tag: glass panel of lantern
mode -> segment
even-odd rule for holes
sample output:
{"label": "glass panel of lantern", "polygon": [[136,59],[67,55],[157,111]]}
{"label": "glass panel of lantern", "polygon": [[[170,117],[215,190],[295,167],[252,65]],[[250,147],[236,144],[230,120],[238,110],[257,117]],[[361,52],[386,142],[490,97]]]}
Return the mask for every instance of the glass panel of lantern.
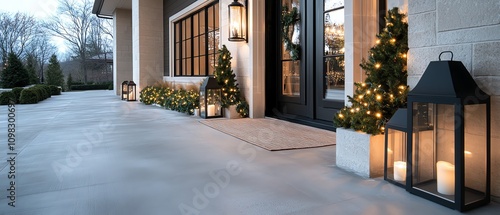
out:
{"label": "glass panel of lantern", "polygon": [[228,40],[231,41],[247,41],[247,18],[245,5],[241,4],[238,0],[234,0],[231,4],[228,5],[229,19],[229,35]]}
{"label": "glass panel of lantern", "polygon": [[124,81],[123,83],[122,81],[121,89],[122,93],[121,100],[127,100],[128,81]]}
{"label": "glass panel of lantern", "polygon": [[221,95],[222,93],[221,86],[217,83],[216,79],[212,77],[207,77],[200,88],[200,116],[203,118],[211,118],[222,117]]}
{"label": "glass panel of lantern", "polygon": [[407,164],[407,110],[402,108],[397,110],[393,116],[388,122],[385,127],[385,152],[384,179],[390,182],[402,187],[406,186]]}
{"label": "glass panel of lantern", "polygon": [[490,97],[479,88],[463,64],[459,61],[453,61],[453,55],[450,61],[434,61],[430,63],[419,82],[408,95],[408,135],[408,153],[411,157],[411,165],[408,165],[410,177],[408,177],[407,190],[414,194],[443,205],[461,211],[465,211],[490,203]]}
{"label": "glass panel of lantern", "polygon": [[127,97],[127,101],[136,101],[136,85],[133,81],[129,81],[127,87],[127,93],[128,91]]}

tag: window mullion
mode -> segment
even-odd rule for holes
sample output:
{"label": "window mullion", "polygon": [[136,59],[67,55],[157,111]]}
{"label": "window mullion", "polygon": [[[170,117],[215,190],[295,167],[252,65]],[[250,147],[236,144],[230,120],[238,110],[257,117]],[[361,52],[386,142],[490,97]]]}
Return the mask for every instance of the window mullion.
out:
{"label": "window mullion", "polygon": [[208,18],[208,9],[210,7],[205,8],[205,14],[204,12],[205,18],[205,24],[204,22],[205,30],[205,47],[203,47],[205,50],[205,76],[208,76],[209,72],[209,61],[210,63],[209,57],[210,55],[208,47],[209,47],[208,42],[209,44],[209,34],[208,23],[209,25]]}

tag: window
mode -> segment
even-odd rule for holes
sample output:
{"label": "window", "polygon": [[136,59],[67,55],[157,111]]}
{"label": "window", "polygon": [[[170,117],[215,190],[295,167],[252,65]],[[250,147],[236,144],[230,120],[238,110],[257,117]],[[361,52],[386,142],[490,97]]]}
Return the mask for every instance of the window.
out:
{"label": "window", "polygon": [[174,64],[175,76],[202,76],[213,75],[214,71],[214,66],[216,62],[219,43],[219,3],[217,1],[197,11],[174,23],[174,41],[175,45],[174,49]]}
{"label": "window", "polygon": [[[288,33],[287,39],[291,44],[287,45],[284,39],[285,35],[281,35],[282,39],[282,54],[281,58],[282,70],[282,95],[286,96],[295,97],[300,97],[301,65],[300,56],[296,56],[296,60],[293,60],[294,56],[292,55],[296,52],[290,51],[290,47],[296,46],[300,46],[301,40],[300,32],[301,26],[300,17],[299,20],[293,24],[295,25],[288,26],[288,30],[284,26],[280,26]],[[300,16],[300,12],[301,0],[282,0],[282,13],[289,13],[294,10],[297,10],[299,13],[298,18]]]}
{"label": "window", "polygon": [[344,55],[344,0],[324,0],[324,49],[324,68],[325,86],[325,99],[342,100],[344,99],[345,66]]}

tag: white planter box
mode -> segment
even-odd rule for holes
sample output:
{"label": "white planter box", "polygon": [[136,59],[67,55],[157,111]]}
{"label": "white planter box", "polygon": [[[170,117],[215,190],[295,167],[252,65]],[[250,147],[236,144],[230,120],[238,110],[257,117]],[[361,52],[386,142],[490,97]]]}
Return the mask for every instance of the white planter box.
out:
{"label": "white planter box", "polygon": [[337,128],[336,135],[336,165],[341,168],[367,178],[371,178],[383,176],[384,172],[384,135],[379,135],[373,136],[362,132],[358,132],[351,129]]}
{"label": "white planter box", "polygon": [[239,114],[236,109],[236,105],[232,105],[227,108],[224,108],[224,117],[230,119],[234,119],[241,118]]}

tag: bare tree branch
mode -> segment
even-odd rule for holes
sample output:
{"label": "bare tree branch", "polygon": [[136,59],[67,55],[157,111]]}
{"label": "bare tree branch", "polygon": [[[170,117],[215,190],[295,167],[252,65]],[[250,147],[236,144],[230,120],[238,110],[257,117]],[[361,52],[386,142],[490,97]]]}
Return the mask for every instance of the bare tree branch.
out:
{"label": "bare tree branch", "polygon": [[18,12],[14,14],[6,13],[0,13],[0,54],[3,60],[10,51],[20,57],[25,54],[25,48],[29,43],[32,40],[40,33],[40,29],[38,23],[33,16],[32,16]]}

